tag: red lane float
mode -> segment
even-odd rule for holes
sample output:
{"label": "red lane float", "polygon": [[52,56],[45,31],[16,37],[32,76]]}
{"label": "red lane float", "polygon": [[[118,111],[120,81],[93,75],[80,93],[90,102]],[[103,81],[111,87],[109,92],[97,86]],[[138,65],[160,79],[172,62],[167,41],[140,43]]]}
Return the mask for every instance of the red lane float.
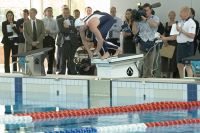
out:
{"label": "red lane float", "polygon": [[199,124],[200,122],[200,118],[196,118],[198,119],[189,119],[175,120],[169,121],[157,122],[153,122],[145,123],[145,124],[148,128],[159,127],[175,126],[182,125],[197,124]]}
{"label": "red lane float", "polygon": [[88,116],[101,115],[105,115],[114,114],[131,112],[146,111],[152,111],[171,110],[173,109],[178,110],[182,110],[194,108],[199,108],[200,106],[200,101],[193,101],[191,102],[159,102],[149,103],[134,105],[125,106],[111,107],[97,108],[89,109],[71,110],[54,111],[48,112],[40,112],[32,113],[18,114],[15,115],[19,116],[30,116],[34,119],[32,120],[52,119],[61,118],[80,117]]}

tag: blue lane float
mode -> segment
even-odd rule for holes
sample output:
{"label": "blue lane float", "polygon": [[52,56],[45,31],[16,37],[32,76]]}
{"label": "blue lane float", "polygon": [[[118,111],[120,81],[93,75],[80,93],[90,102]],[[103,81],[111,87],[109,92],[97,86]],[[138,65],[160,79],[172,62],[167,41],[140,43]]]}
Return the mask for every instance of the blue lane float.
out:
{"label": "blue lane float", "polygon": [[47,131],[44,133],[97,133],[97,129],[95,128],[83,128],[79,129],[73,129],[58,131]]}

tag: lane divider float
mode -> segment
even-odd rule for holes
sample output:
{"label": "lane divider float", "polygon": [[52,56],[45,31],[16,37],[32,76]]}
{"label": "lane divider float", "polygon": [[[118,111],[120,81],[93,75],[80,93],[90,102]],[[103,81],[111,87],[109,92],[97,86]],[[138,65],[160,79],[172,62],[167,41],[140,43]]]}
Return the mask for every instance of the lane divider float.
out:
{"label": "lane divider float", "polygon": [[32,121],[32,117],[30,116],[19,116],[7,115],[3,115],[5,116],[0,116],[0,124],[25,124],[33,122]]}
{"label": "lane divider float", "polygon": [[28,116],[32,117],[33,121],[41,120],[56,119],[68,118],[81,117],[94,116],[103,115],[107,115],[125,113],[131,112],[148,111],[158,111],[165,110],[163,111],[175,109],[176,110],[186,110],[194,108],[199,108],[200,106],[200,101],[193,101],[191,102],[159,102],[149,103],[134,105],[123,106],[113,107],[96,108],[90,109],[71,110],[54,111],[48,112],[36,112],[32,113],[16,114],[16,116]]}
{"label": "lane divider float", "polygon": [[44,133],[116,133],[133,132],[144,132],[149,128],[163,127],[174,126],[186,125],[193,124],[200,124],[200,118],[196,118],[198,119],[189,119],[175,120],[169,121],[153,122],[143,123],[133,124],[121,125],[107,126],[101,127],[85,128],[73,129],[58,131],[49,131]]}

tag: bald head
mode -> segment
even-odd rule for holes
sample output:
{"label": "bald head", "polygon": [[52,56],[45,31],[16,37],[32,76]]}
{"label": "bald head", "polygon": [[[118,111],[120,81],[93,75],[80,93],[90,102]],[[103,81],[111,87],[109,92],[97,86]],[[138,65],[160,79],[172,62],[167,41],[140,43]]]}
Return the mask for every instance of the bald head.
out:
{"label": "bald head", "polygon": [[115,8],[114,6],[110,8],[110,15],[114,17],[116,16],[116,6]]}

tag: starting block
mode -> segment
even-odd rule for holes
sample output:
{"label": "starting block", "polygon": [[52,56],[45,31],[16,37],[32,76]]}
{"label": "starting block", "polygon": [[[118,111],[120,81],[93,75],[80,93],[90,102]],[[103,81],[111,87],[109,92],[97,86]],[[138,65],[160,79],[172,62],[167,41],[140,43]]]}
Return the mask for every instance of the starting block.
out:
{"label": "starting block", "polygon": [[184,65],[185,63],[185,66],[183,70],[184,79],[185,78],[186,78],[185,74],[187,66],[188,67],[192,67],[193,75],[194,73],[194,79],[196,77],[200,77],[200,56],[199,55],[197,56],[193,56],[183,59]]}
{"label": "starting block", "polygon": [[97,70],[97,76],[100,78],[118,78],[135,77],[139,77],[139,72],[137,67],[137,63],[143,58],[143,54],[138,54],[140,55],[120,55],[117,57],[113,57],[106,59],[103,60],[98,58],[93,58],[91,61],[92,64],[96,64]]}
{"label": "starting block", "polygon": [[46,58],[45,54],[46,54],[51,50],[53,49],[51,48],[44,48],[40,49],[34,50],[28,52],[22,53],[15,55],[12,56],[14,57],[18,57],[20,61],[15,63],[20,63],[20,65],[23,65],[25,70],[24,69],[24,73],[25,75],[40,76],[45,75],[44,62],[45,56]]}

